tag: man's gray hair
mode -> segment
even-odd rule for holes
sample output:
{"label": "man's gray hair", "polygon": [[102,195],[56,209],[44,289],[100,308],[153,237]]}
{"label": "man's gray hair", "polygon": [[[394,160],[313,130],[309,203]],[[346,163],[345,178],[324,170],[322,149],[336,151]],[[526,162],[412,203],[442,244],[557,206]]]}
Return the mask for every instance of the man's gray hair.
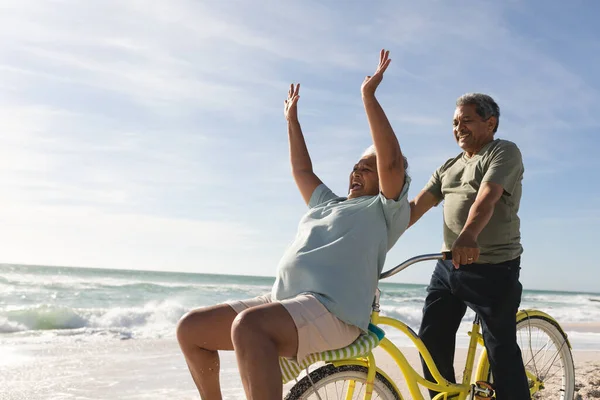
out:
{"label": "man's gray hair", "polygon": [[[376,156],[376,150],[374,145],[371,145],[364,151],[361,157],[362,158],[370,156]],[[408,168],[408,163],[407,159],[403,154],[404,166],[405,170],[409,169]]]}
{"label": "man's gray hair", "polygon": [[475,105],[477,114],[484,120],[488,120],[492,116],[496,117],[496,125],[493,132],[495,133],[498,129],[500,113],[500,109],[498,105],[491,96],[480,93],[468,93],[459,97],[456,102],[456,106]]}

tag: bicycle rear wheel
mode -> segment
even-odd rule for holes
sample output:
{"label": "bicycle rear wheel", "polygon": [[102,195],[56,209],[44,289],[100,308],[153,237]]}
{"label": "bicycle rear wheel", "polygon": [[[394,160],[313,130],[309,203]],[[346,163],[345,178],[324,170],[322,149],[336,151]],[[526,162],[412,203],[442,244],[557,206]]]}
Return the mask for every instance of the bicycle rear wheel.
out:
{"label": "bicycle rear wheel", "polygon": [[[342,365],[337,367],[331,364],[328,364],[317,369],[301,379],[297,384],[292,387],[284,400],[298,400],[353,399],[358,400],[364,398],[366,389],[367,367],[356,365]],[[377,372],[373,388],[372,400],[402,400],[401,394],[397,393],[392,384],[382,375]]]}
{"label": "bicycle rear wheel", "polygon": [[[566,337],[557,322],[550,318],[542,315],[530,315],[526,315],[517,322],[517,341],[520,347],[533,399],[556,400],[573,400],[575,388],[575,376],[573,358]],[[485,359],[488,377],[487,381],[493,383],[493,376],[489,367],[489,361]]]}

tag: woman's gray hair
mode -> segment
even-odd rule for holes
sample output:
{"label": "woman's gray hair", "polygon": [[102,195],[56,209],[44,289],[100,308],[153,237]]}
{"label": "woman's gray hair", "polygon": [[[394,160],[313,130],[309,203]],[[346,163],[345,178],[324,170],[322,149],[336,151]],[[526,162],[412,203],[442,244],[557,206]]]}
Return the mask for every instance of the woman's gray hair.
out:
{"label": "woman's gray hair", "polygon": [[374,145],[370,145],[363,153],[361,157],[362,158],[375,155],[376,157],[376,150]]}
{"label": "woman's gray hair", "polygon": [[[375,156],[377,155],[376,150],[374,145],[371,145],[364,151],[361,157],[362,158],[370,156]],[[404,163],[404,167],[406,171],[408,168],[408,163],[407,158],[403,155]]]}
{"label": "woman's gray hair", "polygon": [[494,134],[498,129],[500,113],[500,110],[498,105],[491,96],[480,93],[468,93],[459,97],[456,102],[456,106],[475,105],[477,114],[484,120],[488,120],[491,116],[496,117],[496,125],[493,130]]}

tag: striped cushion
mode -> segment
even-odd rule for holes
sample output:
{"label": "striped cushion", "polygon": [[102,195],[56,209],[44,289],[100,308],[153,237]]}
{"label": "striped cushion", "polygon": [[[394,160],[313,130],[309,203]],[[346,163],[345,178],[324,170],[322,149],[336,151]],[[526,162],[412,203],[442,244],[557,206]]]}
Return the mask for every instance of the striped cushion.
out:
{"label": "striped cushion", "polygon": [[282,375],[282,382],[286,383],[296,378],[302,370],[319,361],[332,361],[356,358],[365,356],[378,345],[385,335],[382,329],[370,323],[368,332],[364,332],[351,344],[345,348],[310,354],[304,359],[302,363],[298,363],[295,358],[288,358],[280,357],[279,362]]}

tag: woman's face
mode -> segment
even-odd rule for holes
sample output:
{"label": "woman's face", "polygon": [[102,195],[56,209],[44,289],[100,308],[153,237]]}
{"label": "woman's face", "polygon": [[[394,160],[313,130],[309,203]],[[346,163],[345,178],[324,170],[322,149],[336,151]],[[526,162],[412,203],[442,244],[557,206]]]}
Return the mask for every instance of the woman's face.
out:
{"label": "woman's face", "polygon": [[360,159],[358,163],[354,167],[352,173],[350,174],[348,198],[349,199],[365,196],[373,196],[379,194],[379,181],[378,176],[376,155],[369,155]]}

